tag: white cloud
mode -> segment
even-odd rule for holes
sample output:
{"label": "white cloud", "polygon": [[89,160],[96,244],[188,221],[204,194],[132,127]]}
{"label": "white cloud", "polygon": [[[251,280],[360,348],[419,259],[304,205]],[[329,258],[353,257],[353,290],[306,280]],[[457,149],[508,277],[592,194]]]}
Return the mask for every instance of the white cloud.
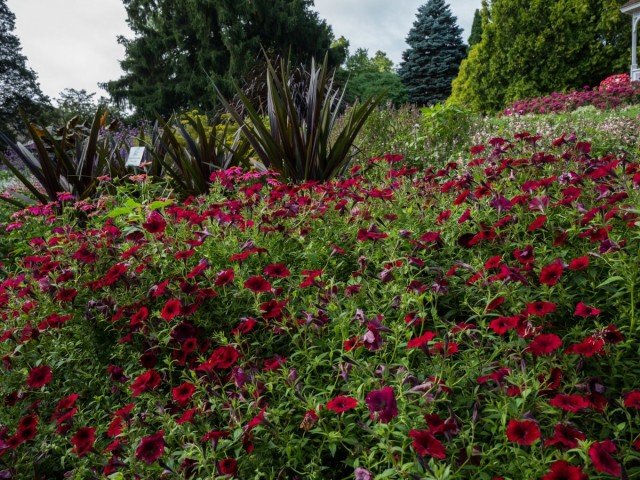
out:
{"label": "white cloud", "polygon": [[[65,88],[85,89],[90,92],[98,91],[98,83],[119,78],[122,74],[119,64],[124,55],[124,48],[117,43],[118,35],[131,36],[130,31],[126,23],[126,12],[121,0],[7,0],[8,6],[16,16],[16,33],[19,37],[30,67],[36,71],[43,91],[53,99]],[[344,35],[350,42],[352,52],[357,48],[368,48],[371,54],[380,49],[385,51],[396,64],[401,60],[401,53],[406,48],[405,39],[413,23],[418,7],[427,0],[316,0],[314,5],[320,16],[328,21],[337,37]],[[479,7],[481,0],[450,0],[453,13],[458,17],[458,23],[465,29],[464,38],[468,37],[475,9]]]}

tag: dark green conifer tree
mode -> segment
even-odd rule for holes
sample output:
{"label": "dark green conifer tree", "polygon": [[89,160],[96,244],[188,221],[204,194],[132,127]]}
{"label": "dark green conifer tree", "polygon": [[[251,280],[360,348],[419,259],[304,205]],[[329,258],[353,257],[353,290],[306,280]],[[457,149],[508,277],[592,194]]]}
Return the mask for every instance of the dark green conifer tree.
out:
{"label": "dark green conifer tree", "polygon": [[482,16],[479,9],[476,9],[473,21],[470,35],[468,40],[469,48],[473,47],[475,44],[479,43],[482,37]]}
{"label": "dark green conifer tree", "polygon": [[24,127],[18,111],[22,111],[29,117],[36,116],[49,107],[49,99],[41,92],[36,73],[31,69],[27,67],[27,57],[21,53],[21,45],[17,36],[13,33],[15,29],[15,15],[10,10],[5,0],[0,0],[0,131],[12,136]]}
{"label": "dark green conifer tree", "polygon": [[457,24],[457,19],[451,12],[449,5],[443,0],[430,0],[418,9],[417,19],[409,33],[407,40],[410,48],[403,53],[403,60],[399,70],[399,74],[409,93],[409,100],[413,103],[420,105],[431,105],[446,100],[451,92],[451,82],[457,75],[460,64],[466,54],[466,48],[462,39],[462,30]]}
{"label": "dark green conifer tree", "polygon": [[232,82],[242,83],[243,78],[258,64],[264,61],[262,49],[271,57],[286,56],[295,63],[309,61],[312,56],[321,60],[328,51],[333,65],[341,64],[346,53],[339,48],[332,49],[333,34],[330,27],[310,8],[314,3],[310,0],[123,0],[128,14],[128,22],[135,35],[133,39],[119,38],[119,42],[125,46],[126,55],[121,64],[125,73],[120,79],[106,83],[106,88],[115,101],[135,107],[137,112],[148,116],[156,112],[167,115],[173,112],[195,108],[208,111],[214,108],[216,99],[214,83],[226,94],[232,93]]}

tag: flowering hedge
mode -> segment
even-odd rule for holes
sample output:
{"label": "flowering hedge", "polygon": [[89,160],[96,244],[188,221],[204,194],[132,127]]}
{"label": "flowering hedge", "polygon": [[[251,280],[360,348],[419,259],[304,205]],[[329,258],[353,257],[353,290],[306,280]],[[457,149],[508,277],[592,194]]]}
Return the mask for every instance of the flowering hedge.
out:
{"label": "flowering hedge", "polygon": [[532,114],[546,114],[572,111],[584,106],[593,106],[602,110],[613,109],[640,103],[640,85],[636,82],[631,82],[628,74],[621,74],[609,77],[601,82],[599,88],[571,91],[566,93],[560,92],[555,92],[543,97],[520,100],[513,103],[503,111],[503,115],[510,116]]}
{"label": "flowering hedge", "polygon": [[23,255],[6,263],[0,289],[0,353],[2,360],[0,423],[0,477],[5,478],[239,478],[328,479],[419,478],[530,479],[637,478],[640,474],[640,393],[638,351],[639,163],[612,155],[594,158],[589,144],[562,136],[541,152],[540,138],[523,132],[510,141],[498,137],[473,149],[468,161],[418,169],[405,163],[401,156],[388,155],[353,168],[349,177],[326,184],[283,185],[273,174],[226,170],[214,175],[212,193],[180,204],[153,196],[149,185],[121,186],[117,195],[75,205],[34,207],[16,215],[5,229]]}

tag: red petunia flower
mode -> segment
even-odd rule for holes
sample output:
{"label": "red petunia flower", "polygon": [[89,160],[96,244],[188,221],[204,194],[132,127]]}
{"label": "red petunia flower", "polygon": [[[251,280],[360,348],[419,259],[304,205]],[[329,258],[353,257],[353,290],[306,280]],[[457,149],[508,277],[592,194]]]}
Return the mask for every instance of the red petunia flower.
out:
{"label": "red petunia flower", "polygon": [[83,427],[77,430],[77,431],[71,439],[71,442],[74,446],[73,452],[80,457],[82,457],[89,453],[93,448],[96,439],[95,435],[96,429],[93,427]]}
{"label": "red petunia flower", "polygon": [[557,307],[555,303],[543,301],[535,301],[527,304],[525,309],[524,314],[528,316],[544,316],[555,312]]}
{"label": "red petunia flower", "polygon": [[585,318],[593,316],[598,316],[601,312],[601,310],[591,306],[589,306],[582,302],[579,302],[573,315]]}
{"label": "red petunia flower", "polygon": [[640,391],[631,391],[624,396],[624,403],[625,407],[640,410]]}
{"label": "red petunia flower", "polygon": [[572,466],[567,461],[560,460],[553,463],[550,468],[549,472],[542,477],[542,480],[587,480],[588,476],[584,473],[580,467]]}
{"label": "red petunia flower", "polygon": [[418,337],[410,339],[407,345],[407,349],[412,349],[419,348],[425,345],[430,341],[434,339],[436,335],[434,332],[428,331],[422,335]]}
{"label": "red petunia flower", "polygon": [[150,464],[154,463],[156,461],[163,455],[165,446],[164,439],[164,432],[161,430],[155,434],[143,437],[135,452],[136,458]]}
{"label": "red petunia flower", "polygon": [[161,382],[161,378],[159,374],[154,370],[147,370],[136,378],[131,384],[132,394],[133,397],[137,397],[146,391],[153,390],[159,386]]}
{"label": "red petunia flower", "polygon": [[563,271],[563,266],[560,261],[556,261],[552,263],[543,267],[540,273],[539,280],[541,284],[549,286],[553,286],[557,284],[562,275]]}
{"label": "red petunia flower", "polygon": [[28,441],[33,439],[37,434],[37,429],[39,422],[38,416],[34,414],[30,414],[25,416],[21,418],[18,424],[17,431],[17,435],[24,441]]}
{"label": "red petunia flower", "polygon": [[188,382],[185,382],[180,385],[172,389],[172,395],[175,402],[184,407],[190,400],[194,393],[196,389],[192,383]]}
{"label": "red petunia flower", "polygon": [[576,413],[591,406],[591,402],[586,398],[580,395],[557,394],[556,396],[552,398],[549,402],[550,405],[568,412]]}
{"label": "red petunia flower", "polygon": [[548,218],[544,215],[539,215],[528,227],[528,232],[532,232],[539,229],[545,225]]}
{"label": "red petunia flower", "polygon": [[153,234],[160,233],[164,232],[167,224],[163,217],[157,211],[153,211],[148,215],[146,220],[143,224],[143,227],[149,232]]}
{"label": "red petunia flower", "polygon": [[535,356],[550,355],[562,346],[562,341],[559,336],[552,334],[542,334],[535,337],[529,345],[527,349]]}
{"label": "red petunia flower", "polygon": [[557,424],[554,428],[554,436],[548,439],[544,443],[545,446],[556,446],[562,449],[573,449],[578,447],[578,440],[586,440],[586,435],[580,431],[566,424]]}
{"label": "red petunia flower", "polygon": [[412,446],[420,456],[424,457],[429,456],[441,460],[446,458],[446,451],[444,446],[432,433],[427,430],[411,430],[408,435],[413,439]]}
{"label": "red petunia flower", "polygon": [[209,371],[229,368],[235,364],[240,356],[238,351],[232,346],[223,346],[216,348],[208,359],[198,367],[198,370],[205,371]]}
{"label": "red petunia flower", "polygon": [[263,272],[265,276],[272,278],[286,278],[290,276],[290,272],[288,268],[284,264],[280,263],[271,264],[264,267]]}
{"label": "red petunia flower", "polygon": [[217,466],[218,464],[218,470],[221,475],[228,475],[235,476],[237,473],[237,461],[232,458],[224,458],[226,459],[219,460]]}
{"label": "red petunia flower", "polygon": [[358,406],[358,402],[355,398],[347,396],[338,396],[327,402],[326,407],[327,409],[339,414],[355,408]]}
{"label": "red petunia flower", "polygon": [[506,435],[509,441],[516,443],[523,446],[528,446],[533,444],[540,438],[541,434],[540,428],[535,421],[529,420],[518,421],[513,419],[509,421],[506,430]]}
{"label": "red petunia flower", "polygon": [[224,286],[232,283],[235,277],[234,269],[227,269],[229,270],[224,270],[217,273],[216,278],[214,282],[215,286]]}
{"label": "red petunia flower", "polygon": [[568,269],[574,271],[584,270],[585,269],[589,267],[590,261],[588,256],[584,256],[582,257],[576,258],[572,260],[569,264]]}
{"label": "red petunia flower", "polygon": [[571,354],[581,355],[588,358],[600,354],[604,351],[605,342],[604,339],[591,336],[586,338],[581,342],[577,344],[572,345],[566,349],[566,353]]}
{"label": "red petunia flower", "polygon": [[377,419],[382,423],[388,423],[399,414],[398,412],[396,400],[393,389],[390,387],[384,387],[379,390],[374,390],[368,393],[365,399],[372,419]]}
{"label": "red petunia flower", "polygon": [[519,322],[519,316],[511,316],[509,317],[499,317],[495,319],[490,322],[489,327],[491,329],[499,335],[505,335],[509,331],[514,329],[518,326]]}
{"label": "red petunia flower", "polygon": [[260,307],[262,318],[267,319],[277,319],[281,317],[283,310],[287,303],[287,301],[278,301],[273,299],[268,301],[261,304]]}
{"label": "red petunia flower", "polygon": [[265,279],[261,276],[253,276],[248,278],[244,283],[244,287],[250,290],[255,293],[268,292],[272,290],[272,285]]}
{"label": "red petunia flower", "polygon": [[169,321],[181,314],[182,310],[182,305],[179,299],[169,299],[165,304],[161,312],[161,316],[165,321]]}
{"label": "red petunia flower", "polygon": [[44,366],[34,367],[29,373],[26,382],[28,386],[34,389],[38,389],[48,384],[52,381],[52,368],[46,365],[42,365]]}
{"label": "red petunia flower", "polygon": [[614,443],[610,440],[606,440],[602,442],[596,442],[591,445],[589,449],[589,455],[593,464],[595,469],[599,472],[609,474],[615,477],[621,477],[622,470],[621,466],[612,456],[612,454],[616,453],[617,449]]}

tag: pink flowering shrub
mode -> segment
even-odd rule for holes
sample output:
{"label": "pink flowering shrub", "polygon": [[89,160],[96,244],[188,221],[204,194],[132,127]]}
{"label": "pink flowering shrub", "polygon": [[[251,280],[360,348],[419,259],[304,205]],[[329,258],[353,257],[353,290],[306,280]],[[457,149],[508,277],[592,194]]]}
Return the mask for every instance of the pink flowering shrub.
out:
{"label": "pink flowering shrub", "polygon": [[640,478],[640,415],[638,291],[640,164],[634,157],[592,155],[592,145],[570,136],[551,139],[541,151],[541,138],[525,132],[475,145],[464,161],[417,167],[398,155],[388,155],[354,166],[348,176],[326,183],[285,184],[273,172],[218,171],[209,195],[178,202],[147,182],[120,185],[117,194],[57,209],[52,205],[32,207],[18,213],[1,228],[18,253],[5,259],[0,275],[0,478],[369,479],[377,478],[530,479]]}
{"label": "pink flowering shrub", "polygon": [[609,77],[601,82],[600,86],[594,89],[588,88],[572,91],[565,93],[557,92],[538,98],[519,100],[511,104],[503,111],[503,115],[508,116],[532,114],[546,114],[572,111],[584,106],[593,106],[601,110],[613,109],[640,103],[640,85],[636,82],[631,82],[628,74],[620,74]]}

